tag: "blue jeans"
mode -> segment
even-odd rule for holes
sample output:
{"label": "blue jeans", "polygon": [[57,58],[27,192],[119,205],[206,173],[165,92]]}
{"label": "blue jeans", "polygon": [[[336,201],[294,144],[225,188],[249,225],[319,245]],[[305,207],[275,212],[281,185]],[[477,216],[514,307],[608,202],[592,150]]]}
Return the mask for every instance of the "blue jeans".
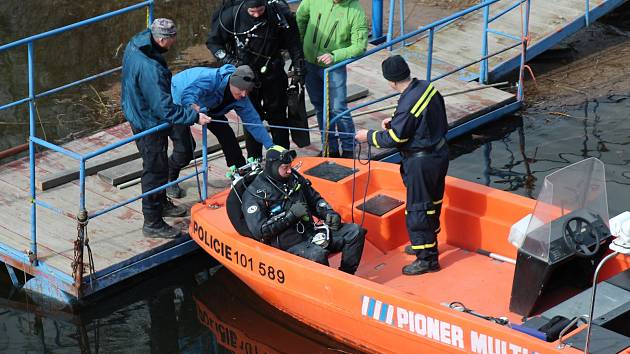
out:
{"label": "blue jeans", "polygon": [[[323,148],[325,143],[325,128],[323,120],[323,102],[324,68],[307,62],[306,86],[310,100],[316,111],[318,124],[319,128],[322,133],[321,139]],[[344,152],[352,152],[354,147],[354,140],[355,128],[350,114],[345,114],[336,120],[329,129],[328,142],[329,152],[339,152],[339,141]],[[346,97],[347,93],[346,83],[347,79],[347,72],[345,66],[329,73],[329,87],[331,107],[330,112],[329,121],[347,109]]]}

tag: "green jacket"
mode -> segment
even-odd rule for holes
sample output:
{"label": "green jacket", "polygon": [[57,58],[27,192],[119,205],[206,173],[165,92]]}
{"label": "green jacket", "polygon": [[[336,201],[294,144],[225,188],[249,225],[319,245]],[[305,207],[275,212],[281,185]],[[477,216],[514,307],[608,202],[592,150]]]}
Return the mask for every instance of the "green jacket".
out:
{"label": "green jacket", "polygon": [[331,0],[303,0],[296,13],[297,22],[303,44],[305,60],[311,63],[322,66],[317,60],[318,56],[330,52],[334,57],[333,64],[363,54],[367,48],[368,28],[365,11],[360,4],[359,0],[343,0],[336,4]]}

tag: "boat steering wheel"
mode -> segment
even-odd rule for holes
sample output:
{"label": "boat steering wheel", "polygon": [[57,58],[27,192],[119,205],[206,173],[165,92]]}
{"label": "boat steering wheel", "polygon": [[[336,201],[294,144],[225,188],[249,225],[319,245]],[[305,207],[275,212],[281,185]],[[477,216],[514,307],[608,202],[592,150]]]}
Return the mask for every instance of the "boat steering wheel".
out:
{"label": "boat steering wheel", "polygon": [[[571,249],[575,251],[576,255],[580,257],[587,258],[593,257],[598,252],[600,248],[601,234],[599,230],[592,225],[592,223],[582,217],[572,217],[565,222],[563,226],[563,236],[566,243]],[[589,247],[586,242],[592,237],[595,240],[594,245]]]}

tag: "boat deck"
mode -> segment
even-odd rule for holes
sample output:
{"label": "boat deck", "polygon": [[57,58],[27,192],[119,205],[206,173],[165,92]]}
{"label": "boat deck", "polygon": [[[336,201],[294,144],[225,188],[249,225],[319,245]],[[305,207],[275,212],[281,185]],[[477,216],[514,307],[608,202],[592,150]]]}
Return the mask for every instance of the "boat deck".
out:
{"label": "boat deck", "polygon": [[[419,297],[428,299],[432,302],[447,305],[455,301],[463,303],[467,307],[477,312],[492,316],[507,316],[511,322],[520,323],[522,316],[508,311],[515,266],[509,263],[500,261],[441,242],[439,243],[441,271],[412,278],[416,281],[410,282],[410,277],[401,274],[402,267],[412,262],[416,257],[404,253],[404,246],[384,254],[368,241],[364,253],[364,259],[370,259],[367,263],[361,264],[356,274],[361,277],[403,292],[415,294]],[[331,257],[331,264],[337,266],[340,261],[340,254]],[[458,281],[443,281],[446,279],[455,279]]]}

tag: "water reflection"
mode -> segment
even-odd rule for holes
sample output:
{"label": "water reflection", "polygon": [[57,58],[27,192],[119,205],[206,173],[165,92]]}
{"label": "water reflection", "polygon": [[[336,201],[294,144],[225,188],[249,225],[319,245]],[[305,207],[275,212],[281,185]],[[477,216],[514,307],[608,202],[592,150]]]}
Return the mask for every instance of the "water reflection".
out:
{"label": "water reflection", "polygon": [[32,298],[21,292],[13,291],[3,266],[0,276],[0,353],[27,352],[62,352],[69,351],[87,353],[149,352],[158,354],[185,353],[242,353],[253,354],[298,352],[311,353],[351,353],[356,351],[327,337],[274,308],[252,292],[247,286],[205,254],[198,252],[186,261],[180,261],[146,275],[146,280],[127,285],[123,292],[103,295],[103,299],[96,299],[75,312],[57,303],[43,302],[34,303]]}

